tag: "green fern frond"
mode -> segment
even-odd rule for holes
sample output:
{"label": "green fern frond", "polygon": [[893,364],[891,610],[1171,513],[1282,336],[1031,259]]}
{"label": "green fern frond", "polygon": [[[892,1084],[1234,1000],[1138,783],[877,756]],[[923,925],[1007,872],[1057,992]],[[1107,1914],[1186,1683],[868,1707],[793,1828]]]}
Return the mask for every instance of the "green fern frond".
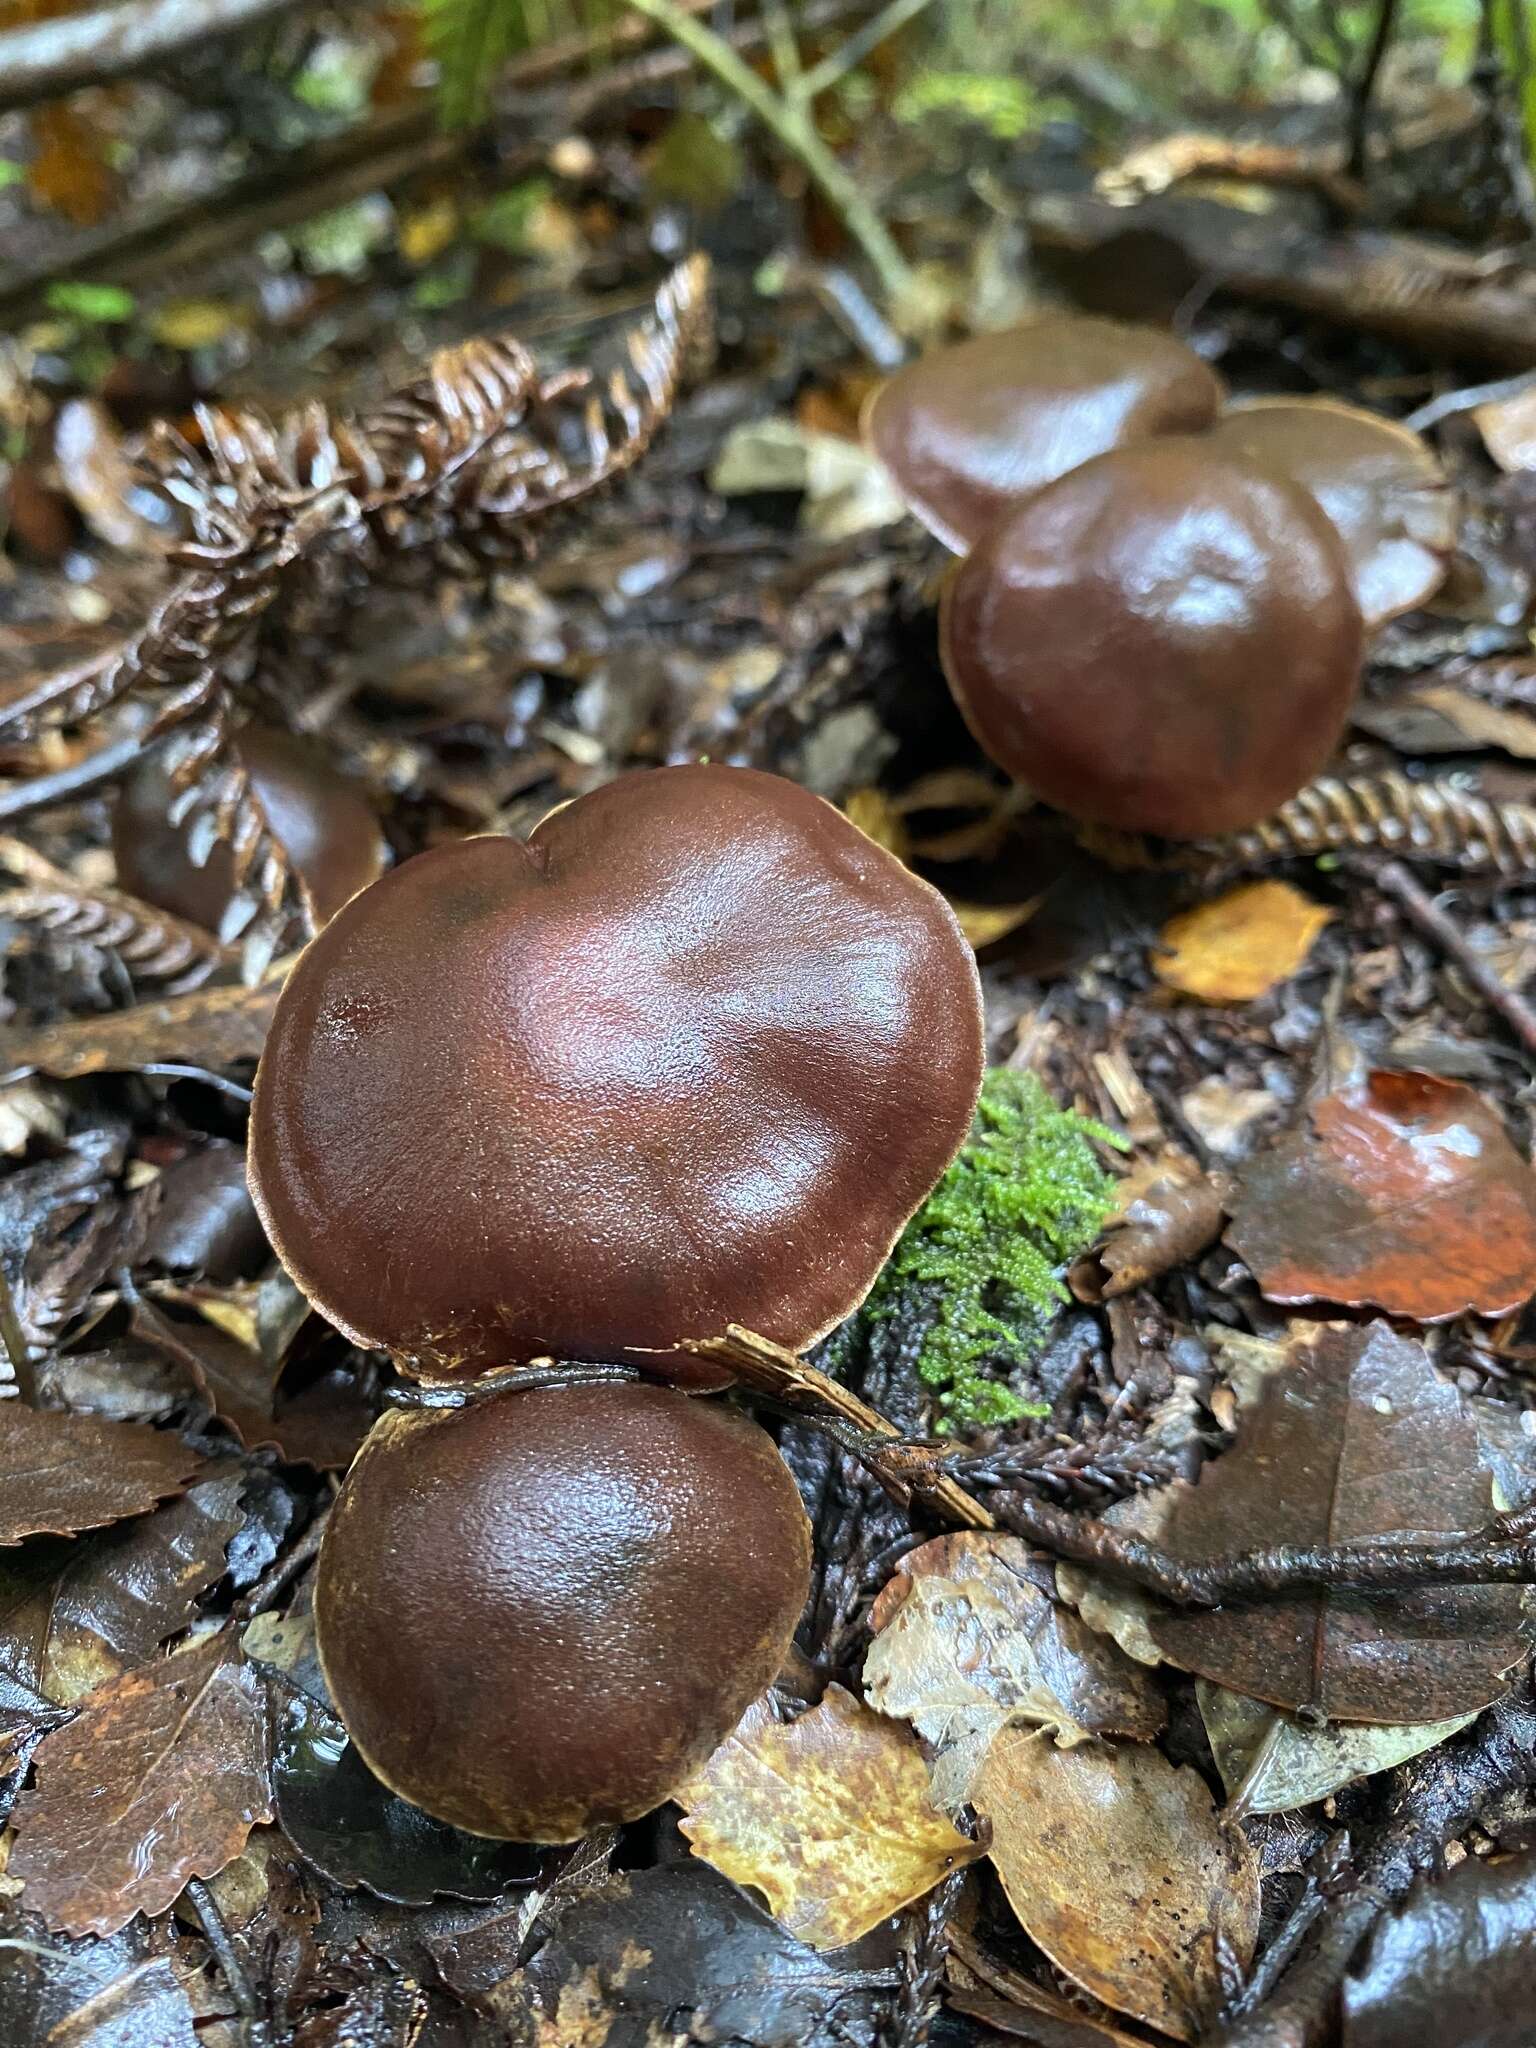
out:
{"label": "green fern frond", "polygon": [[1104,1127],[1056,1106],[1033,1075],[1000,1067],[985,1076],[971,1136],[896,1246],[866,1306],[876,1318],[913,1312],[913,1289],[932,1303],[934,1314],[916,1363],[921,1379],[936,1390],[944,1426],[1001,1424],[1033,1411],[1013,1390],[993,1376],[998,1366],[1020,1363],[1041,1346],[1066,1295],[1060,1276],[1066,1264],[1090,1246],[1113,1205],[1113,1183],[1095,1153],[1094,1143],[1124,1144]]}
{"label": "green fern frond", "polygon": [[498,73],[511,57],[555,40],[597,30],[611,23],[623,10],[623,0],[420,0],[426,44],[438,67],[438,97],[441,120],[448,127],[468,126],[484,117]]}

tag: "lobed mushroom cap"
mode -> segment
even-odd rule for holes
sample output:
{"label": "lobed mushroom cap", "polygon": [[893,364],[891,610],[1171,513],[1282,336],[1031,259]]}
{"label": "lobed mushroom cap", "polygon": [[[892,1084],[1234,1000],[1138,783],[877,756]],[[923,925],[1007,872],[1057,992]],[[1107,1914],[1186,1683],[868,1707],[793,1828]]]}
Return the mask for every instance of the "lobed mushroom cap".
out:
{"label": "lobed mushroom cap", "polygon": [[1208,438],[1170,438],[1106,453],[1015,506],[952,573],[941,605],[941,647],[946,674],[967,722],[988,756],[1040,796],[1075,817],[1116,828],[1189,838],[1241,829],[1268,815],[1323,766],[1342,733],[1359,672],[1364,634],[1341,541],[1315,503],[1295,485],[1212,448]]}
{"label": "lobed mushroom cap", "polygon": [[[325,920],[382,872],[386,850],[378,818],[364,795],[301,742],[281,730],[248,725],[234,743],[273,832],[308,885],[319,917]],[[113,811],[112,840],[119,885],[140,898],[216,932],[234,892],[233,856],[227,844],[215,844],[203,866],[192,863],[182,829],[168,822],[167,810],[173,791],[156,755],[146,755],[122,783]]]}
{"label": "lobed mushroom cap", "polygon": [[1013,501],[1111,448],[1154,435],[1198,431],[1214,421],[1225,393],[1221,380],[1192,350],[1158,330],[1087,316],[1053,315],[934,351],[897,372],[872,394],[865,420],[866,438],[920,519],[939,540],[958,553],[966,551]]}
{"label": "lobed mushroom cap", "polygon": [[338,1496],[320,1551],[314,1599],[318,1652],[339,1713],[366,1763],[396,1793],[444,1821],[482,1835],[553,1843],[649,1812],[702,1763],[779,1671],[808,1591],[811,1533],[792,1478],[767,1433],[728,1404],[645,1383],[507,1390],[445,1413],[385,1415],[367,1439]]}
{"label": "lobed mushroom cap", "polygon": [[1350,561],[1353,586],[1367,628],[1373,628],[1428,601],[1443,583],[1458,537],[1459,499],[1436,456],[1421,437],[1397,423],[1363,409],[1330,399],[1260,398],[1231,406],[1214,426],[1211,437],[1221,450],[1251,461],[1298,484],[1316,500],[1341,537]]}
{"label": "lobed mushroom cap", "polygon": [[957,1151],[969,1127],[983,1065],[979,984],[972,955],[945,901],[824,801],[779,778],[735,767],[687,766],[628,775],[551,813],[529,839],[471,838],[413,858],[354,900],[307,948],[281,995],[258,1074],[249,1148],[252,1192],[277,1252],[317,1309],[358,1342],[394,1351],[410,1369],[444,1377],[540,1356],[631,1361],[678,1380],[718,1384],[720,1370],[674,1348],[739,1321],[794,1349],[814,1342],[862,1300],[901,1229]]}

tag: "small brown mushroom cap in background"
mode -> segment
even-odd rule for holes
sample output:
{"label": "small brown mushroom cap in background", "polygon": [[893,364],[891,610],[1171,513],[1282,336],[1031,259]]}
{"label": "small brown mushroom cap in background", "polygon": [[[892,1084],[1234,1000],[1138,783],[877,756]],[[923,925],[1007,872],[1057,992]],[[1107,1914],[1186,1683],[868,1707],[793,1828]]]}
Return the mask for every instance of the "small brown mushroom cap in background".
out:
{"label": "small brown mushroom cap in background", "polygon": [[966,1138],[983,1067],[980,989],[973,956],[947,903],[828,804],[782,778],[726,766],[688,766],[630,774],[549,814],[528,841],[478,837],[418,855],[355,899],[309,946],[284,987],[259,1069],[251,1126],[251,1190],[276,1251],[315,1307],[357,1342],[394,1351],[409,1369],[444,1377],[545,1356],[629,1361],[690,1384],[719,1384],[721,1371],[675,1347],[739,1321],[796,1350],[822,1336],[863,1300],[900,1231]]}
{"label": "small brown mushroom cap in background", "polygon": [[866,414],[865,437],[920,520],[945,545],[961,553],[975,543],[1011,502],[1113,448],[1154,435],[1200,431],[1214,421],[1226,390],[1220,379],[1191,349],[1158,330],[1080,315],[1053,315],[931,352],[896,373],[873,393]]}
{"label": "small brown mushroom cap in background", "polygon": [[941,607],[941,645],[945,671],[967,722],[987,755],[1036,794],[1074,817],[1120,829],[1188,839],[1240,829],[1266,816],[1323,767],[1343,731],[1362,661],[1363,631],[1342,543],[1315,503],[1296,486],[1191,437],[1152,441],[1100,456],[1015,506],[951,574]]}
{"label": "small brown mushroom cap in background", "polygon": [[693,1399],[662,1386],[620,1383],[504,1391],[449,1412],[386,1415],[366,1441],[337,1499],[320,1553],[314,1607],[319,1655],[340,1715],[366,1763],[396,1793],[440,1819],[481,1835],[554,1843],[649,1812],[704,1761],[778,1672],[808,1591],[811,1533],[794,1483],[767,1433],[724,1401]]}
{"label": "small brown mushroom cap in background", "polygon": [[[249,725],[234,742],[273,832],[309,888],[319,917],[325,920],[382,872],[386,849],[378,818],[363,793],[293,736],[275,729]],[[234,892],[233,856],[227,844],[216,844],[201,867],[191,861],[183,828],[166,821],[171,792],[167,775],[152,752],[124,779],[113,810],[112,841],[119,885],[126,891],[209,930],[217,931]]]}
{"label": "small brown mushroom cap in background", "polygon": [[1373,628],[1428,601],[1442,584],[1458,539],[1459,499],[1432,449],[1410,429],[1368,411],[1327,398],[1259,398],[1231,406],[1212,428],[1212,441],[1224,452],[1242,457],[1298,484],[1315,499],[1339,533],[1350,561],[1354,588],[1367,628]]}

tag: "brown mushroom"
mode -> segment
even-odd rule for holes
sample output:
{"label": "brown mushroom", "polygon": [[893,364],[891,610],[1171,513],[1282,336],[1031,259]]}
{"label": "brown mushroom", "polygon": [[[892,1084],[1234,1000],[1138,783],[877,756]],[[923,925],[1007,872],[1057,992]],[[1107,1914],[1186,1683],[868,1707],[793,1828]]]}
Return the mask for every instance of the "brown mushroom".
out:
{"label": "brown mushroom", "polygon": [[651,1811],[707,1757],[777,1674],[808,1592],[811,1534],[795,1485],[768,1434],[729,1405],[646,1384],[595,1384],[505,1391],[448,1412],[386,1415],[367,1439],[337,1499],[321,1548],[313,1602],[318,1652],[340,1715],[365,1762],[394,1792],[441,1819],[478,1834],[553,1843]]}
{"label": "brown mushroom", "polygon": [[1354,590],[1368,629],[1426,602],[1443,582],[1458,538],[1459,499],[1433,451],[1416,433],[1375,413],[1330,399],[1260,398],[1229,407],[1211,431],[1215,445],[1295,482],[1314,497],[1342,537],[1351,565]]}
{"label": "brown mushroom", "polygon": [[979,987],[973,958],[945,901],[827,804],[788,781],[749,770],[699,765],[634,773],[551,813],[528,841],[475,837],[416,857],[355,899],[309,946],[282,993],[258,1074],[249,1148],[253,1195],[278,1254],[317,1309],[358,1342],[393,1350],[410,1369],[444,1377],[542,1356],[635,1361],[674,1378],[713,1384],[722,1375],[673,1347],[737,1321],[798,1349],[839,1323],[866,1294],[896,1237],[966,1137],[983,1055]]}
{"label": "brown mushroom", "polygon": [[952,573],[941,608],[944,668],[967,722],[988,756],[1041,797],[1079,819],[1186,839],[1240,829],[1266,816],[1323,766],[1343,730],[1360,667],[1363,631],[1342,543],[1313,500],[1296,486],[1193,438],[1167,438],[1099,456],[1014,507]]}
{"label": "brown mushroom", "polygon": [[922,523],[948,547],[964,553],[1000,515],[1008,504],[1111,448],[1156,435],[1199,431],[1214,421],[1225,393],[1221,380],[1192,350],[1158,330],[1085,316],[1049,315],[1022,326],[984,335],[924,356],[894,375],[874,392],[866,411],[865,436]]}
{"label": "brown mushroom", "polygon": [[[324,920],[379,875],[384,864],[385,846],[377,816],[363,794],[291,735],[274,729],[248,725],[234,743],[273,832],[310,889],[318,915]],[[119,884],[133,895],[211,930],[218,930],[234,894],[233,857],[228,845],[216,844],[201,867],[193,863],[183,830],[167,820],[173,790],[155,755],[149,753],[123,782],[113,812],[112,839]]]}

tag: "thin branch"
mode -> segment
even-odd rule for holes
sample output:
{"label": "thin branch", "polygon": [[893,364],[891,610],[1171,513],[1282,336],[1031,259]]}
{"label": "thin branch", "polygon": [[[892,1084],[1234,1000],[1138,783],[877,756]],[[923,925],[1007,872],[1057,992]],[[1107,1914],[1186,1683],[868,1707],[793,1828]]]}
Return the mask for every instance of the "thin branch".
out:
{"label": "thin branch", "polygon": [[240,2020],[240,2032],[245,2048],[266,2048],[270,2037],[270,2028],[246,1968],[232,1940],[213,1894],[204,1879],[193,1877],[188,1880],[184,1893],[196,1914],[208,1943],[228,1986]]}
{"label": "thin branch", "polygon": [[792,93],[787,95],[803,105],[808,106],[866,58],[876,48],[926,9],[932,0],[891,0],[888,5],[812,67],[802,73]]}
{"label": "thin branch", "polygon": [[35,22],[0,34],[0,110],[8,110],[150,68],[187,46],[234,34],[295,4],[295,0],[127,0],[123,3]]}
{"label": "thin branch", "polygon": [[1352,178],[1363,179],[1365,175],[1371,111],[1377,80],[1395,30],[1399,0],[1378,0],[1377,14],[1369,44],[1359,72],[1350,88],[1347,170]]}
{"label": "thin branch", "polygon": [[1371,880],[1401,906],[1411,921],[1446,956],[1508,1026],[1522,1047],[1536,1058],[1536,1013],[1518,990],[1505,985],[1488,959],[1478,953],[1453,921],[1404,864],[1393,860],[1372,871]]}
{"label": "thin branch", "polygon": [[0,824],[8,824],[32,812],[79,800],[118,778],[139,759],[145,745],[142,733],[130,733],[52,773],[39,775],[0,785]]}
{"label": "thin branch", "polygon": [[887,298],[895,304],[911,298],[916,280],[895,242],[859,188],[822,139],[804,108],[777,96],[740,57],[730,43],[688,14],[677,0],[629,0],[634,9],[660,25],[756,115],[789,154],[799,162],[835,210],[877,274]]}

